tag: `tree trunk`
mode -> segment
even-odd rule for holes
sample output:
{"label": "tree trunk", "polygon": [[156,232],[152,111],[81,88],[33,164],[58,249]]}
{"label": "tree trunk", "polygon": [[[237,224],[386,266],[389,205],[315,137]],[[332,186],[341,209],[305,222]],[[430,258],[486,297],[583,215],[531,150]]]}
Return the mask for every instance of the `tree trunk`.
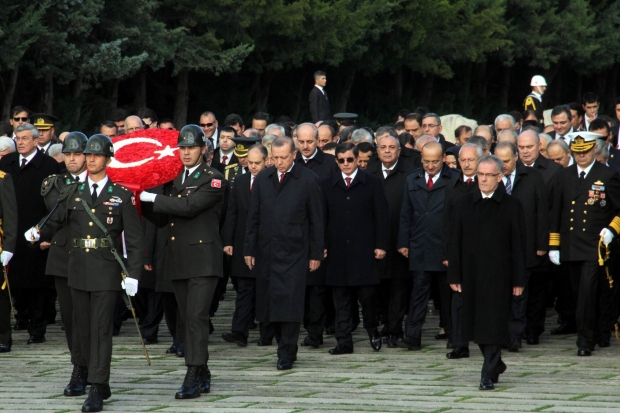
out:
{"label": "tree trunk", "polygon": [[480,102],[486,103],[487,101],[486,97],[487,93],[487,61],[478,64],[478,85],[477,90],[478,88],[477,96]]}
{"label": "tree trunk", "polygon": [[606,112],[615,114],[615,101],[616,103],[615,91],[617,90],[619,65],[617,62],[612,68],[610,73],[609,80],[610,84],[608,86],[607,95],[605,98],[604,105],[606,102],[605,108],[607,108]]}
{"label": "tree trunk", "polygon": [[54,114],[54,109],[53,105],[54,101],[54,95],[53,74],[51,71],[48,71],[45,76],[44,94],[43,103],[43,107],[42,112],[49,114]]}
{"label": "tree trunk", "polygon": [[179,128],[186,124],[187,120],[188,106],[189,100],[188,77],[189,72],[188,69],[182,69],[177,76],[177,88],[175,104],[174,115],[174,124]]}
{"label": "tree trunk", "polygon": [[399,66],[396,70],[393,77],[394,84],[393,87],[393,96],[396,104],[402,105],[403,99],[403,67]]}
{"label": "tree trunk", "polygon": [[270,92],[270,87],[273,79],[274,73],[270,71],[263,74],[258,91],[257,100],[257,111],[264,112],[266,111]]}
{"label": "tree trunk", "polygon": [[72,86],[72,93],[71,91],[72,100],[76,106],[74,109],[73,118],[73,125],[78,125],[81,117],[82,100],[81,98],[83,82],[83,74],[79,73]]}
{"label": "tree trunk", "polygon": [[427,107],[427,109],[430,105],[433,94],[434,84],[435,75],[430,74],[425,77],[422,86],[422,91],[419,102],[420,106]]}
{"label": "tree trunk", "polygon": [[109,89],[109,112],[111,112],[118,108],[118,94],[119,80],[115,79],[110,82]]}
{"label": "tree trunk", "polygon": [[356,73],[356,69],[352,67],[347,70],[346,76],[338,103],[336,107],[338,111],[332,111],[337,113],[340,112],[346,112],[347,108],[347,104],[350,96],[350,92],[354,82]]}
{"label": "tree trunk", "polygon": [[5,89],[3,94],[2,111],[1,115],[3,119],[8,119],[11,115],[10,111],[11,111],[15,89],[16,87],[19,71],[19,61],[15,66],[11,72],[9,77],[9,81]]}
{"label": "tree trunk", "polygon": [[507,112],[508,104],[508,96],[510,85],[510,80],[511,68],[508,66],[502,66],[502,81],[500,98],[499,103],[499,107],[500,111],[504,113]]}
{"label": "tree trunk", "polygon": [[306,79],[306,71],[302,70],[297,90],[294,96],[296,101],[289,115],[294,122],[297,122],[298,117],[301,110],[301,103],[303,98],[304,90],[304,86]]}
{"label": "tree trunk", "polygon": [[471,100],[471,86],[472,62],[464,63],[463,79],[462,80],[461,97],[460,95],[461,107],[460,114],[467,117],[471,116],[471,112],[473,107]]}
{"label": "tree trunk", "polygon": [[583,79],[582,75],[578,75],[577,83],[574,88],[574,101],[579,102],[577,103],[581,104],[582,97]]}
{"label": "tree trunk", "polygon": [[147,81],[147,76],[146,69],[147,68],[143,67],[138,74],[139,78],[138,85],[138,89],[135,98],[135,106],[137,110],[147,107],[147,89],[146,85]]}

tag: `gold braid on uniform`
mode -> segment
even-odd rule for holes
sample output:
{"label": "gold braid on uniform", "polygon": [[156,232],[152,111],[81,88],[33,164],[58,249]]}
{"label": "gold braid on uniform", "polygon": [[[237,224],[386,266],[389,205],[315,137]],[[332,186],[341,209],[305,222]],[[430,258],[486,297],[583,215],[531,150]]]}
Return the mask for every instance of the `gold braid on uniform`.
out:
{"label": "gold braid on uniform", "polygon": [[612,221],[609,226],[617,233],[615,234],[620,234],[620,217],[615,217]]}
{"label": "gold braid on uniform", "polygon": [[558,247],[560,246],[560,234],[558,233],[550,233],[549,242],[549,246]]}
{"label": "gold braid on uniform", "polygon": [[535,106],[534,99],[530,96],[528,96],[525,103],[526,109],[528,106],[532,106],[534,111],[535,109],[536,111],[536,104]]}

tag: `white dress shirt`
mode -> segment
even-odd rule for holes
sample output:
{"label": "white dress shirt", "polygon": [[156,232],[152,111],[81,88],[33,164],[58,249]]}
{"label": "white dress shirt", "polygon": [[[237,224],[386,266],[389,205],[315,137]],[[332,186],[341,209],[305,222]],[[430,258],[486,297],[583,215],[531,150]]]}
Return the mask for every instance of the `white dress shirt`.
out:
{"label": "white dress shirt", "polygon": [[347,175],[343,172],[341,172],[343,178],[344,179],[346,184],[346,178],[351,178],[351,183],[352,183],[356,176],[359,168],[356,168],[352,174],[351,175]]}
{"label": "white dress shirt", "polygon": [[186,175],[187,177],[191,176],[196,169],[200,166],[200,163],[189,169],[188,168],[184,168],[183,176],[182,180],[182,184],[184,183]]}
{"label": "white dress shirt", "polygon": [[578,164],[577,166],[577,170],[578,178],[582,171],[585,172],[585,176],[586,178],[588,174],[596,161],[595,159],[589,166],[584,169],[582,169]]}
{"label": "white dress shirt", "polygon": [[[295,164],[295,162],[293,162],[293,164],[291,166],[285,173],[289,173],[291,171]],[[281,178],[281,176],[283,173],[279,171],[278,170],[277,175],[279,181]]]}
{"label": "white dress shirt", "polygon": [[382,171],[385,179],[386,177],[387,179],[388,174],[389,173],[385,171],[390,171],[390,174],[396,168],[398,161],[395,163],[390,168],[386,168],[384,164],[382,162]]}
{"label": "white dress shirt", "polygon": [[22,160],[25,159],[26,159],[26,166],[31,161],[36,154],[37,152],[37,150],[35,150],[29,155],[25,157],[24,156],[20,154],[19,159],[19,163],[21,168]]}
{"label": "white dress shirt", "polygon": [[107,174],[103,179],[97,182],[93,182],[90,178],[90,175],[87,180],[89,188],[89,193],[92,194],[93,190],[93,184],[97,184],[96,192],[97,196],[98,197],[101,193],[101,192],[106,185],[108,181],[108,179]]}

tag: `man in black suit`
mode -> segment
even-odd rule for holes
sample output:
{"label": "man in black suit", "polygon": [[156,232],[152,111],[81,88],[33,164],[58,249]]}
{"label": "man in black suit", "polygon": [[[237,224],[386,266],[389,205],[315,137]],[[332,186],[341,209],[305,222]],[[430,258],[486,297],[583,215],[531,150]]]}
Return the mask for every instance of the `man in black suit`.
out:
{"label": "man in black suit", "polygon": [[210,111],[206,111],[200,114],[199,125],[203,131],[206,139],[211,142],[214,150],[218,148],[219,144],[219,133],[218,122],[214,113]]}
{"label": "man in black suit", "polygon": [[316,123],[320,121],[331,119],[330,104],[325,90],[326,82],[326,72],[318,71],[314,73],[314,78],[315,84],[310,93],[309,98],[309,102],[312,122]]}
{"label": "man in black suit", "polygon": [[620,150],[613,147],[611,143],[612,141],[612,136],[611,129],[608,123],[602,119],[597,118],[590,123],[590,127],[589,131],[595,133],[600,134],[605,142],[609,150],[609,157],[607,162],[610,167],[615,168],[620,168]]}
{"label": "man in black suit", "polygon": [[[59,171],[59,164],[52,158],[44,154],[37,147],[39,132],[37,128],[31,124],[25,123],[15,128],[17,152],[3,156],[0,162],[0,170],[9,173],[13,180],[19,213],[18,220],[18,233],[22,234],[29,228],[37,224],[39,220],[48,213],[43,197],[40,192],[41,185],[45,178]],[[48,250],[32,249],[23,237],[18,237],[9,274],[9,279],[13,295],[17,300],[17,311],[25,315],[25,319],[30,337],[28,343],[44,343],[47,324],[46,312],[49,289],[53,284],[53,280],[45,276],[45,272]]]}
{"label": "man in black suit", "polygon": [[421,127],[424,133],[433,136],[442,146],[444,153],[451,147],[455,146],[453,143],[446,141],[443,135],[441,135],[442,128],[441,120],[438,114],[432,113],[426,113],[422,118],[422,122]]}
{"label": "man in black suit", "polygon": [[[3,266],[8,265],[14,254],[17,238],[17,233],[18,217],[16,196],[13,181],[9,175],[3,171],[0,171],[0,219],[2,219],[3,240],[2,251],[0,254],[0,260]],[[6,353],[11,351],[12,342],[11,313],[11,305],[9,293],[9,287],[0,290],[0,353]]]}
{"label": "man in black suit", "polygon": [[551,113],[551,118],[553,123],[554,131],[547,133],[553,140],[560,139],[564,140],[567,144],[570,144],[569,139],[565,136],[569,133],[572,133],[574,130],[572,124],[573,116],[570,107],[567,105],[559,105],[554,107]]}
{"label": "man in black suit", "polygon": [[[525,236],[524,243],[526,259],[526,283],[532,271],[542,265],[547,252],[548,217],[549,211],[547,200],[547,194],[542,177],[536,169],[517,164],[518,150],[511,142],[501,142],[496,146],[495,154],[504,164],[502,180],[507,194],[512,196],[520,201],[523,207],[526,219],[522,224],[525,228]],[[526,316],[528,300],[528,290],[526,287],[521,295],[512,297],[511,313],[509,328],[511,341],[508,350],[516,353],[522,346],[522,341],[526,326]]]}
{"label": "man in black suit", "polygon": [[234,129],[228,125],[219,130],[219,139],[217,147],[213,153],[213,159],[210,166],[216,169],[223,174],[226,166],[238,163],[238,159],[234,152],[235,144],[232,139],[236,137],[236,133]]}

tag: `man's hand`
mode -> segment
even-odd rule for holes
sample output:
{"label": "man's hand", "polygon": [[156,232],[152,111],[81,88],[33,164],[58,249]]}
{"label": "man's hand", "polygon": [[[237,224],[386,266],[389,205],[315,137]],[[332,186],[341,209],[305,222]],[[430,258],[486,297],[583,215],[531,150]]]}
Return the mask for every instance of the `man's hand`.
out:
{"label": "man's hand", "polygon": [[538,256],[543,256],[547,254],[547,251],[543,250],[537,250],[536,253]]}
{"label": "man's hand", "polygon": [[312,272],[318,269],[320,265],[321,261],[317,260],[309,260],[309,266],[310,272]]}
{"label": "man's hand", "polygon": [[39,232],[36,227],[32,227],[25,232],[24,235],[27,241],[33,243],[39,240],[40,236],[39,237]]}
{"label": "man's hand", "polygon": [[558,250],[551,250],[553,251],[549,251],[549,257],[551,262],[556,265],[560,265],[560,251]]}
{"label": "man's hand", "polygon": [[451,289],[456,292],[461,292],[461,284],[450,284]]}
{"label": "man's hand", "polygon": [[39,245],[39,246],[41,250],[45,250],[49,248],[51,245],[50,243],[45,241],[46,242],[41,242]]}
{"label": "man's hand", "polygon": [[0,255],[0,260],[3,266],[6,267],[11,259],[13,255],[13,253],[8,251],[2,251],[2,252]]}
{"label": "man's hand", "polygon": [[151,271],[153,270],[153,266],[148,264],[144,264],[143,266],[146,271]]}
{"label": "man's hand", "polygon": [[385,257],[386,253],[386,251],[381,249],[375,249],[374,251],[375,255],[375,259],[382,259]]}
{"label": "man's hand", "polygon": [[449,262],[448,260],[444,260],[443,262],[442,260],[442,264],[447,267],[448,267]]}
{"label": "man's hand", "polygon": [[246,264],[249,268],[251,270],[254,268],[255,264],[255,257],[251,256],[244,256],[244,259]]}
{"label": "man's hand", "polygon": [[606,228],[603,228],[600,233],[599,235],[602,237],[603,237],[603,243],[604,243],[606,247],[610,244],[614,237],[614,235],[611,231]]}
{"label": "man's hand", "polygon": [[518,287],[513,287],[513,295],[517,296],[521,296],[524,290],[524,287],[522,287],[516,286]]}
{"label": "man's hand", "polygon": [[133,278],[127,277],[121,282],[121,284],[122,288],[126,291],[127,295],[131,297],[135,296],[138,290],[138,280]]}
{"label": "man's hand", "polygon": [[224,253],[230,256],[234,255],[233,254],[233,246],[225,246],[223,249]]}
{"label": "man's hand", "polygon": [[408,253],[409,249],[407,248],[399,248],[398,251],[400,254],[407,258],[408,258]]}
{"label": "man's hand", "polygon": [[140,200],[143,202],[154,202],[157,195],[155,194],[144,191],[140,193]]}
{"label": "man's hand", "polygon": [[327,249],[324,249],[324,259],[327,258]]}

